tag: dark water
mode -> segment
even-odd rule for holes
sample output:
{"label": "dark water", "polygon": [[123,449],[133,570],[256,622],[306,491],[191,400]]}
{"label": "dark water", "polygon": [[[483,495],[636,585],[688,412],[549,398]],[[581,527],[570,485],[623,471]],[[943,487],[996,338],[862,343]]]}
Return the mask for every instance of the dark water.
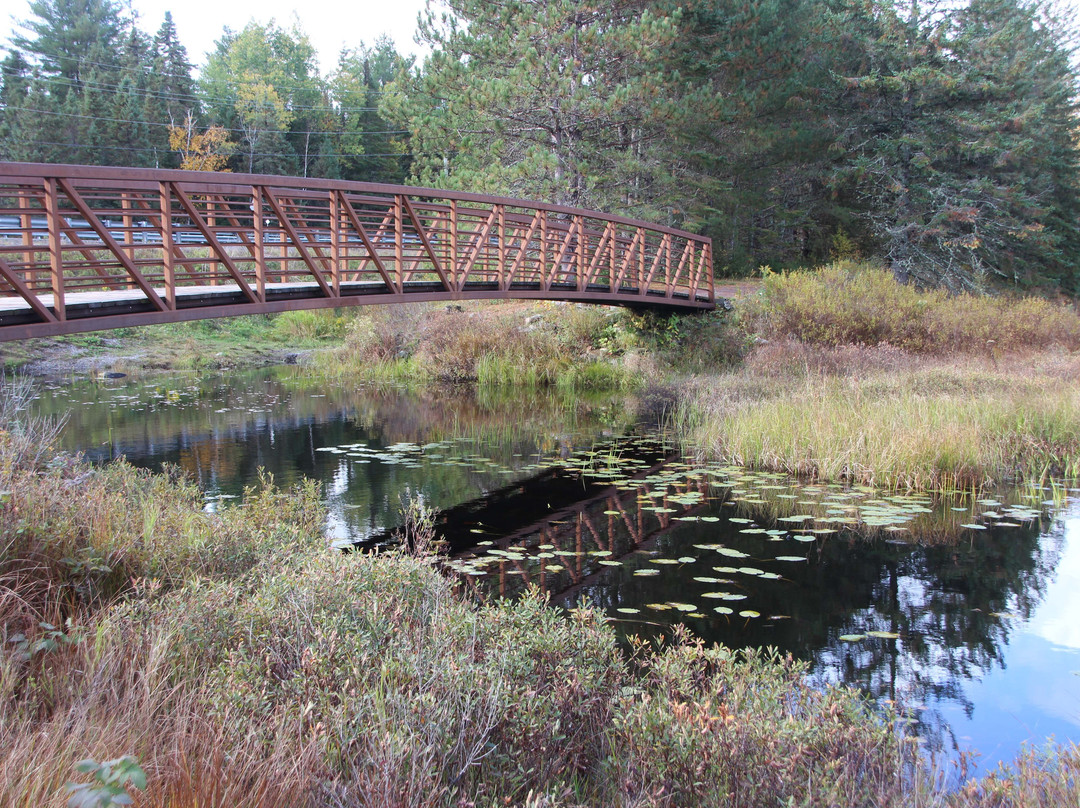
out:
{"label": "dark water", "polygon": [[440,529],[455,550],[450,564],[484,596],[514,596],[535,585],[569,608],[588,602],[605,610],[623,635],[662,636],[682,622],[703,640],[737,646],[773,646],[808,661],[814,678],[857,685],[880,701],[896,700],[927,747],[955,760],[957,750],[978,749],[982,769],[1015,756],[1023,744],[1080,739],[1080,512],[1069,489],[1001,490],[975,497],[902,496],[865,489],[795,484],[786,478],[712,464],[687,464],[657,433],[657,403],[606,395],[568,401],[556,395],[486,397],[456,392],[410,394],[325,387],[292,368],[228,376],[56,384],[42,390],[40,412],[68,414],[65,443],[96,461],[123,455],[139,466],[176,464],[200,481],[210,509],[241,494],[263,466],[283,485],[307,475],[323,481],[329,510],[327,535],[341,543],[380,543],[396,525],[402,497],[417,496],[442,511]]}

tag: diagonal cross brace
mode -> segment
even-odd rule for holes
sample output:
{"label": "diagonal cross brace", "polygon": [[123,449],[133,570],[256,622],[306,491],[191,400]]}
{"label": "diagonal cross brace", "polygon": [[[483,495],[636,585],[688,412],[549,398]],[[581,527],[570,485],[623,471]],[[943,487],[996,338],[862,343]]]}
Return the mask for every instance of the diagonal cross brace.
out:
{"label": "diagonal cross brace", "polygon": [[269,203],[277,219],[287,233],[314,277],[325,297],[337,297],[334,292],[326,281],[322,273],[316,266],[314,261],[305,247],[292,223],[285,215],[277,199],[269,187],[263,187],[262,192]]}
{"label": "diagonal cross brace", "polygon": [[155,307],[160,311],[165,311],[170,308],[157,293],[150,283],[135,265],[131,258],[124,252],[108,230],[101,222],[70,183],[65,178],[57,178],[57,182],[60,188],[75,206],[78,211],[102,240],[106,246]]}
{"label": "diagonal cross brace", "polygon": [[401,197],[405,210],[412,221],[417,234],[430,258],[435,270],[444,286],[448,291],[452,288],[450,283],[441,264],[432,248],[424,227],[421,224],[407,196],[403,195]]}
{"label": "diagonal cross brace", "polygon": [[33,311],[45,321],[53,323],[59,322],[58,318],[45,306],[37,295],[27,287],[25,283],[4,259],[0,256],[0,274],[30,306]]}
{"label": "diagonal cross brace", "polygon": [[[337,191],[339,202],[353,228],[356,230],[383,280],[392,291],[402,292],[393,282],[374,245],[367,234],[355,210],[343,192]],[[377,239],[380,233],[375,233]]]}
{"label": "diagonal cross brace", "polygon": [[264,302],[250,287],[226,251],[190,200],[173,181],[166,184],[180,203],[191,222],[200,232],[225,266],[230,275],[250,302],[255,303]]}

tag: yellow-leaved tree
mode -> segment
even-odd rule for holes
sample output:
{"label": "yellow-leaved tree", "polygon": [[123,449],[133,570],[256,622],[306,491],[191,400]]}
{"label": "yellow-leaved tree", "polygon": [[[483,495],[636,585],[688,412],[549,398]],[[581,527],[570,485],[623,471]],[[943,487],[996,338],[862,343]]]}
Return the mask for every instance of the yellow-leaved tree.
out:
{"label": "yellow-leaved tree", "polygon": [[190,110],[182,126],[169,126],[169,146],[171,150],[179,152],[181,156],[180,168],[186,170],[227,172],[228,159],[236,151],[236,144],[229,140],[229,132],[221,126],[212,126],[200,133],[197,128]]}

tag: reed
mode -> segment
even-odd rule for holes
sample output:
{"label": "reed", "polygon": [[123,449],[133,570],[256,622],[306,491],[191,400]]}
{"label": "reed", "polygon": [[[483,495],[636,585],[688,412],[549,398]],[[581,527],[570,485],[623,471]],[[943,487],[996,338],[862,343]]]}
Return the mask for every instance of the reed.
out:
{"label": "reed", "polygon": [[726,390],[744,388],[751,383],[748,369],[709,378],[680,410],[681,425],[697,450],[747,466],[786,472],[815,479],[842,480],[885,487],[927,490],[945,487],[964,488],[1005,480],[1024,480],[1045,474],[1074,477],[1080,469],[1080,389],[1071,380],[1051,377],[1019,377],[969,365],[846,377],[809,374],[798,380],[774,380],[751,395],[730,395]]}

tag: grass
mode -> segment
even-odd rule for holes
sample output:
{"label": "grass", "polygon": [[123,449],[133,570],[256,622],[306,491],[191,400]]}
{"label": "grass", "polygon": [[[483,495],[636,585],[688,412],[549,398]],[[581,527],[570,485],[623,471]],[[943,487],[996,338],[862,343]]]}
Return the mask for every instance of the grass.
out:
{"label": "grass", "polygon": [[1080,476],[1080,318],[1071,306],[1034,299],[1007,301],[923,292],[898,284],[879,269],[845,264],[807,273],[767,274],[762,293],[743,308],[733,330],[742,330],[741,343],[752,345],[737,368],[697,376],[682,403],[678,422],[697,451],[752,467],[796,474],[805,477],[920,490],[978,487],[994,482]]}
{"label": "grass", "polygon": [[476,383],[479,387],[556,388],[566,391],[633,388],[642,384],[642,376],[611,357],[620,356],[628,350],[628,336],[620,330],[612,312],[597,308],[538,304],[464,304],[460,306],[409,305],[373,308],[350,322],[342,349],[318,357],[317,367],[328,375],[371,383],[428,385],[434,383]]}
{"label": "grass", "polygon": [[1032,297],[1018,298],[965,294],[951,295],[940,289],[923,290],[896,282],[889,271],[862,263],[842,261],[811,272],[773,273],[765,268],[762,292],[746,301],[743,318],[748,331],[769,339],[789,337],[807,345],[834,347],[845,345],[887,345],[916,354],[953,355],[957,353],[994,355],[1057,348],[1076,351],[1080,346],[1080,317],[1074,307]]}
{"label": "grass", "polygon": [[[32,431],[12,409],[0,440],[0,485],[9,492],[0,509],[5,541],[0,563],[0,804],[63,806],[76,761],[133,755],[147,775],[147,788],[132,793],[139,806],[434,806],[483,805],[576,806],[813,805],[836,806],[976,806],[1076,804],[1080,758],[1075,748],[1052,747],[949,796],[934,789],[896,719],[874,712],[853,689],[808,687],[803,665],[771,653],[709,648],[681,633],[664,647],[639,643],[628,657],[619,652],[614,632],[598,613],[585,608],[566,615],[535,596],[478,606],[423,554],[344,555],[328,551],[321,536],[323,512],[313,487],[281,492],[264,479],[239,505],[208,514],[193,487],[171,475],[152,475],[118,463],[97,469],[50,453],[26,454],[10,437]],[[422,545],[425,514],[415,512],[416,547]]]}
{"label": "grass", "polygon": [[276,315],[255,315],[132,328],[5,344],[0,352],[0,362],[9,369],[29,366],[50,372],[63,371],[71,366],[130,373],[151,370],[197,371],[283,363],[290,355],[324,349],[340,344],[344,337],[346,324],[353,315],[342,310],[290,311]]}

